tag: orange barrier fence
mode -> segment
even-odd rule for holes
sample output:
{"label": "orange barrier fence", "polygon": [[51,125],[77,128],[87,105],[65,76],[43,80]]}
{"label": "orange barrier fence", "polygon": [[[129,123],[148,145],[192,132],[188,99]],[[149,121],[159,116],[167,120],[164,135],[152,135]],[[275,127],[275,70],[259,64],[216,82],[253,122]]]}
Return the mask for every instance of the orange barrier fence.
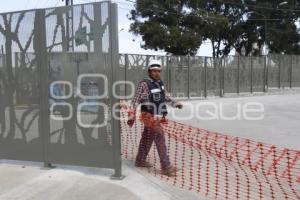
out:
{"label": "orange barrier fence", "polygon": [[[176,173],[174,177],[170,177],[162,175],[159,155],[160,148],[153,143],[150,151],[146,160],[154,166],[147,170],[154,175],[171,184],[205,195],[209,199],[247,199],[251,200],[260,199],[300,199],[300,151],[280,148],[276,146],[237,137],[229,136],[179,123],[171,120],[168,120],[161,124],[161,133],[164,137],[168,155],[172,165],[179,169]],[[123,158],[134,161],[138,152],[139,144],[144,127],[141,120],[137,120],[131,129],[127,124],[127,112],[124,108],[121,112],[121,128],[122,150]]]}

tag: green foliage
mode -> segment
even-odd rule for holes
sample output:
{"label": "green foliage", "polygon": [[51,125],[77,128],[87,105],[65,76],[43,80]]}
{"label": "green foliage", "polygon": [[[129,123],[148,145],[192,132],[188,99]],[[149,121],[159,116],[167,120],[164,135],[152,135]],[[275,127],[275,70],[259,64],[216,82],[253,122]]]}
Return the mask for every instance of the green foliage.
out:
{"label": "green foliage", "polygon": [[175,55],[195,54],[202,42],[202,38],[201,33],[204,27],[200,24],[196,24],[194,17],[188,14],[184,9],[185,8],[184,1],[175,1],[143,0],[138,0],[136,6],[136,10],[131,11],[131,19],[135,21],[131,26],[131,31],[142,36],[144,43],[142,47],[146,49],[156,49],[154,50],[162,49]]}
{"label": "green foliage", "polygon": [[[176,55],[194,55],[204,40],[210,39],[213,50],[213,57],[219,57],[228,55],[233,48],[240,53],[245,49],[245,54],[258,54],[265,43],[267,43],[271,52],[277,53],[296,54],[300,53],[299,43],[300,39],[295,22],[300,16],[300,11],[295,8],[295,0],[287,0],[287,4],[281,5],[282,1],[268,0],[262,0],[258,1],[252,0],[156,0],[137,0],[135,9],[131,11],[130,19],[134,21],[131,25],[131,30],[134,34],[141,35],[144,42],[141,46],[146,49],[164,50],[169,53]],[[253,44],[257,44],[260,49],[253,49]]]}

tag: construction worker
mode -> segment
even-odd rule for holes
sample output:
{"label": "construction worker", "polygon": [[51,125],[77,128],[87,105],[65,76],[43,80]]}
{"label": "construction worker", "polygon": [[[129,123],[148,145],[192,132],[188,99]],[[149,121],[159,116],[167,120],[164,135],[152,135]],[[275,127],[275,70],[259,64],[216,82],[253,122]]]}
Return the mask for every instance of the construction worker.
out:
{"label": "construction worker", "polygon": [[144,130],[140,142],[137,155],[136,157],[135,166],[140,167],[144,167],[149,168],[153,166],[150,163],[146,162],[146,158],[151,148],[153,141],[155,142],[159,156],[160,160],[162,174],[169,176],[174,176],[177,170],[171,164],[169,158],[167,154],[167,148],[165,143],[165,139],[163,131],[161,124],[165,121],[165,116],[167,115],[167,111],[166,102],[173,107],[181,109],[183,106],[180,102],[174,101],[166,91],[164,87],[163,81],[161,79],[161,73],[162,67],[160,61],[156,60],[150,60],[148,68],[148,78],[146,78],[139,83],[134,97],[131,103],[132,112],[130,112],[127,124],[131,127],[133,126],[135,119],[135,112],[139,104],[141,104],[141,119],[144,125]]}

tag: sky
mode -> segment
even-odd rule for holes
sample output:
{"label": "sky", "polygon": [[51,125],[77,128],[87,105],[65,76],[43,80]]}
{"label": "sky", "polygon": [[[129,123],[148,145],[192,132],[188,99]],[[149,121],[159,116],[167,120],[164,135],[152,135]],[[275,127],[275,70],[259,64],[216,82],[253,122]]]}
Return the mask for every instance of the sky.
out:
{"label": "sky", "polygon": [[[112,0],[113,2],[118,3],[119,27],[119,52],[122,53],[145,54],[156,55],[162,55],[167,54],[163,51],[146,50],[140,47],[141,41],[142,43],[142,38],[134,35],[128,31],[130,26],[131,22],[127,17],[130,11],[133,7],[133,3],[131,3],[125,0]],[[6,1],[8,0],[0,0],[0,13],[23,10],[52,7],[63,6],[65,3],[61,0],[12,0]],[[211,45],[208,41],[204,41],[197,54],[201,56],[212,56],[212,50]],[[85,3],[96,2],[91,0],[73,0],[75,4],[80,4]]]}

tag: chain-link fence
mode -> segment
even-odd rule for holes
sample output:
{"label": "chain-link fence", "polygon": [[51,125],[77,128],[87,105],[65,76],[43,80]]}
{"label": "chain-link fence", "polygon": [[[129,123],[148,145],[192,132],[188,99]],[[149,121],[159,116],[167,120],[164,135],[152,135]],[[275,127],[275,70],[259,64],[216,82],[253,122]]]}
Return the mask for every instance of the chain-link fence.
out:
{"label": "chain-link fence", "polygon": [[[119,75],[123,76],[123,80],[131,82],[136,86],[140,80],[147,76],[147,66],[150,60],[155,58],[161,60],[163,64],[163,79],[169,92],[175,97],[182,97],[186,98],[195,97],[222,96],[227,93],[243,93],[266,92],[270,89],[279,89],[296,87],[300,87],[300,56],[292,55],[272,55],[256,57],[231,56],[215,59],[210,57],[170,56],[158,56],[130,54],[120,54],[120,71]],[[127,84],[124,89],[125,96],[132,93]]]}

